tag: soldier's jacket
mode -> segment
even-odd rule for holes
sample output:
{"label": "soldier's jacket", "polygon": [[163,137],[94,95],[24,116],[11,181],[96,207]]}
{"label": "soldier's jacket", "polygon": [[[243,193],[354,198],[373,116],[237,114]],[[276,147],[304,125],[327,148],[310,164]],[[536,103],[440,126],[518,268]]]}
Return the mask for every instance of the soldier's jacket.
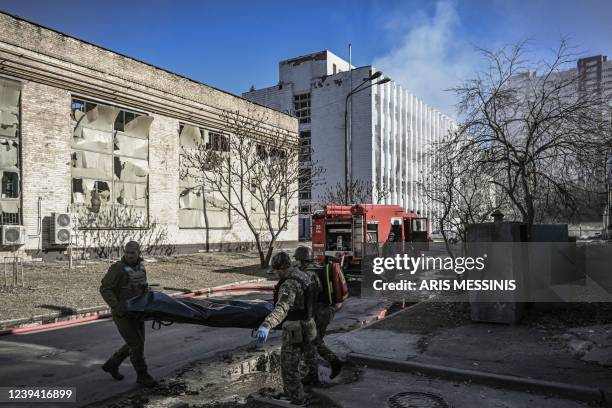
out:
{"label": "soldier's jacket", "polygon": [[264,324],[272,328],[277,326],[283,322],[291,311],[303,310],[305,306],[304,291],[301,285],[298,281],[309,282],[310,278],[308,274],[294,267],[292,267],[287,275],[287,279],[281,284],[278,290],[278,295],[274,308],[264,321]]}
{"label": "soldier's jacket", "polygon": [[106,274],[101,281],[100,293],[107,304],[113,309],[122,301],[142,294],[148,290],[147,278],[143,260],[139,259],[138,264],[133,267],[129,266],[122,257],[120,261],[116,262],[110,266]]}

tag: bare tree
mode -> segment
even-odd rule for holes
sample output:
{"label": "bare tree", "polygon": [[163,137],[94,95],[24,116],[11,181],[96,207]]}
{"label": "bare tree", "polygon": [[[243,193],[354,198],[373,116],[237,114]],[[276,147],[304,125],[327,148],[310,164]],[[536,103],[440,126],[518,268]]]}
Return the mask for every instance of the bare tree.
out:
{"label": "bare tree", "polygon": [[609,95],[595,91],[581,90],[581,77],[574,71],[567,71],[571,64],[575,64],[577,54],[563,39],[550,59],[533,63],[526,59],[526,43],[522,42],[512,47],[494,51],[480,50],[490,66],[453,90],[460,99],[459,108],[465,118],[456,137],[463,138],[458,157],[464,159],[473,153],[473,148],[478,147],[482,152],[472,166],[475,171],[487,174],[490,181],[502,195],[502,204],[508,207],[508,211],[518,213],[520,219],[528,225],[529,236],[534,222],[548,220],[560,207],[575,213],[585,193],[593,193],[601,181],[598,177],[610,139]]}
{"label": "bare tree", "polygon": [[[441,141],[427,147],[425,154],[431,157],[436,164],[426,176],[420,178],[419,183],[424,194],[435,209],[435,218],[437,225],[444,239],[447,251],[451,257],[455,256],[451,246],[449,233],[456,234],[461,241],[466,242],[465,232],[467,225],[484,222],[494,210],[498,208],[495,191],[487,174],[479,165],[480,157],[484,152],[480,147],[472,144],[466,144],[465,139],[456,134],[450,134]],[[462,145],[458,144],[458,140],[463,140]]]}
{"label": "bare tree", "polygon": [[[179,179],[186,182],[190,185],[181,191],[181,196],[193,193],[201,199],[204,223],[205,235],[205,248],[206,252],[210,252],[210,226],[208,206],[210,199],[211,189],[205,176],[206,173],[214,170],[215,163],[218,159],[217,150],[225,151],[227,146],[223,143],[223,139],[218,140],[214,147],[210,140],[205,139],[206,135],[198,128],[194,127],[189,127],[197,136],[192,139],[193,145],[181,145],[179,169]],[[181,136],[185,127],[181,126]]]}
{"label": "bare tree", "polygon": [[[124,245],[129,241],[134,240],[140,243],[143,254],[171,256],[175,251],[175,247],[169,243],[167,227],[154,218],[149,218],[146,214],[126,206],[123,210],[103,211],[96,213],[85,211],[78,212],[78,228],[77,232],[79,248],[85,253],[92,253],[101,258],[111,258],[115,253],[118,258],[122,256]],[[110,225],[125,226],[131,227],[115,227],[109,228]]]}
{"label": "bare tree", "polygon": [[[386,198],[390,196],[390,189],[385,182],[381,184],[374,190],[372,182],[361,179],[352,179],[348,187],[348,195],[349,193],[348,203],[354,204],[369,203],[379,203],[384,202]],[[342,205],[346,202],[345,197],[345,191],[344,184],[339,182],[334,185],[327,187],[320,201],[322,205],[331,204]]]}
{"label": "bare tree", "polygon": [[261,268],[268,266],[276,242],[282,231],[286,230],[291,220],[298,215],[297,201],[299,190],[312,188],[321,173],[321,169],[314,163],[308,166],[300,165],[299,160],[300,150],[296,139],[287,133],[275,127],[268,125],[268,116],[252,109],[245,113],[234,111],[224,112],[221,116],[222,127],[228,137],[224,140],[222,148],[212,149],[203,142],[192,148],[181,150],[181,164],[189,176],[199,179],[206,190],[214,192],[229,209],[231,216],[236,216],[244,222],[253,236],[260,258]]}

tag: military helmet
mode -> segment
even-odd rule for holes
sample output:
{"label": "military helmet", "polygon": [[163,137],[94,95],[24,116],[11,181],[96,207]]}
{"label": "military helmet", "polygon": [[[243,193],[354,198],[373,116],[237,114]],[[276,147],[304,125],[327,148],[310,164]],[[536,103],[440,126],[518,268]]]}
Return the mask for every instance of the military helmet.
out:
{"label": "military helmet", "polygon": [[291,265],[291,260],[289,256],[286,252],[283,251],[278,253],[274,255],[271,261],[271,265],[272,269],[276,269],[277,270],[289,268]]}
{"label": "military helmet", "polygon": [[313,252],[311,248],[307,246],[298,246],[295,251],[294,256],[294,258],[298,261],[313,261],[314,257]]}

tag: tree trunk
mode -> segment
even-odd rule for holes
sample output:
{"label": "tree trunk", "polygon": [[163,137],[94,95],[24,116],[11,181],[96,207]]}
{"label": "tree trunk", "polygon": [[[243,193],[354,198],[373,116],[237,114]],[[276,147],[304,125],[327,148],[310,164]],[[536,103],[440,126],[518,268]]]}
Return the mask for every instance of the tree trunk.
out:
{"label": "tree trunk", "polygon": [[265,259],[265,266],[266,268],[269,264],[273,253],[274,248],[274,244],[276,241],[277,236],[273,236],[271,239],[270,243],[269,243]]}
{"label": "tree trunk", "polygon": [[210,252],[209,231],[209,224],[207,210],[207,204],[204,191],[205,191],[204,186],[202,186],[202,194],[203,212],[205,224],[205,250],[207,253]]}
{"label": "tree trunk", "polygon": [[267,263],[266,261],[261,243],[259,233],[254,234],[256,245],[260,259],[260,267],[263,269],[267,267],[269,262],[269,259]]}
{"label": "tree trunk", "polygon": [[451,258],[454,258],[454,255],[449,243],[448,240],[446,233],[444,229],[444,222],[442,218],[439,221],[439,225],[441,233],[443,237],[446,249],[448,253]]}

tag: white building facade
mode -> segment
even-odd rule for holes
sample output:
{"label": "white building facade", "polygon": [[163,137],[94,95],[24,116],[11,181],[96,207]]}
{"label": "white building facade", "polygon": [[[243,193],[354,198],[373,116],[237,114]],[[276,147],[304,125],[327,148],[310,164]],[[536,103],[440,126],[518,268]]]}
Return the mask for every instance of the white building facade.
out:
{"label": "white building facade", "polygon": [[[294,117],[255,104],[239,97],[67,35],[12,16],[0,13],[0,127],[0,223],[0,254],[19,248],[37,256],[61,256],[70,243],[77,251],[121,244],[121,240],[138,239],[146,246],[157,246],[189,252],[200,249],[208,242],[213,249],[250,246],[254,236],[246,222],[222,204],[207,210],[210,223],[205,226],[202,191],[182,176],[181,151],[193,140],[200,140],[213,150],[227,151],[227,141],[232,135],[223,116],[226,112],[237,112],[245,117],[250,114],[267,116],[266,133],[256,135],[263,139],[283,133],[290,144],[297,145],[298,125]],[[297,242],[297,225],[291,223],[278,237],[278,241]],[[251,201],[254,223],[260,225],[264,213]],[[219,201],[217,191],[204,191],[207,203]],[[290,204],[294,209],[299,202],[295,198]],[[61,239],[57,230],[67,232]]]}
{"label": "white building facade", "polygon": [[367,79],[377,70],[371,66],[349,69],[349,63],[327,50],[313,54],[279,62],[279,85],[243,93],[245,98],[269,107],[296,115],[299,120],[300,144],[312,147],[312,157],[304,157],[304,165],[308,165],[309,160],[324,168],[323,183],[300,193],[300,210],[299,231],[300,239],[310,239],[310,214],[313,209],[323,204],[322,199],[327,189],[344,184],[344,118],[347,95],[362,83],[367,82],[350,97],[348,105],[350,144],[350,175],[353,181],[360,180],[372,187],[371,203],[397,204],[409,211],[417,212],[431,219],[435,217],[435,212],[419,185],[419,180],[425,179],[435,164],[431,155],[426,154],[427,149],[449,132],[455,125],[451,118],[430,106],[393,81],[378,85],[374,84],[383,77],[371,81]]}

